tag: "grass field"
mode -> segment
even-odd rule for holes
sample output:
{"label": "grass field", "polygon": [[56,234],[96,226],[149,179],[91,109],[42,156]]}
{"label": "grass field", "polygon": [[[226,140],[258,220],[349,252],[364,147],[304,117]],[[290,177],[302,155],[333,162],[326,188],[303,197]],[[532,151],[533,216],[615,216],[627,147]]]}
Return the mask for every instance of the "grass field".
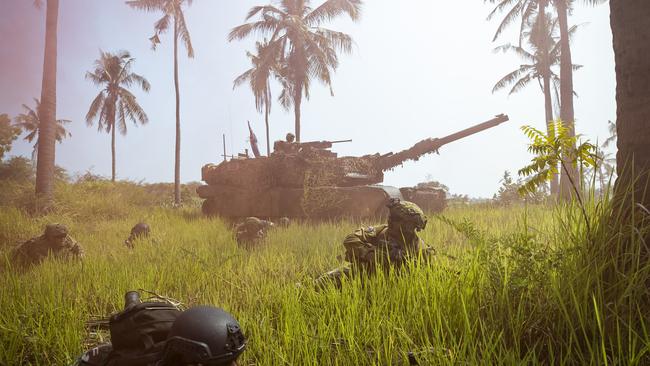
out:
{"label": "grass field", "polygon": [[[600,219],[608,212],[604,205],[587,207],[594,233],[588,233],[576,207],[552,208],[543,206],[502,208],[471,206],[449,208],[442,216],[432,217],[421,237],[439,253],[431,266],[414,264],[405,272],[380,275],[362,282],[358,277],[345,282],[342,289],[313,290],[312,279],[340,264],[337,257],[343,253],[341,239],[361,222],[298,223],[272,231],[264,245],[251,251],[237,248],[227,222],[202,217],[196,204],[180,209],[165,207],[164,200],[140,186],[127,183],[87,182],[59,185],[57,192],[58,210],[46,216],[33,217],[20,207],[20,199],[7,200],[0,207],[0,302],[0,364],[66,365],[87,346],[86,320],[120,310],[125,290],[144,289],[182,301],[185,305],[210,304],[222,307],[238,318],[250,342],[241,360],[241,365],[406,365],[408,351],[423,365],[560,364],[650,364],[650,334],[647,309],[633,291],[642,291],[648,277],[647,266],[639,269],[620,294],[611,301],[592,255],[594,245],[608,237]],[[47,222],[64,222],[87,252],[83,263],[48,261],[24,272],[13,269],[7,259],[8,248],[39,233]],[[133,251],[122,245],[132,225],[142,220],[150,224],[153,236],[137,243]],[[15,187],[15,197],[20,197],[22,188]]]}

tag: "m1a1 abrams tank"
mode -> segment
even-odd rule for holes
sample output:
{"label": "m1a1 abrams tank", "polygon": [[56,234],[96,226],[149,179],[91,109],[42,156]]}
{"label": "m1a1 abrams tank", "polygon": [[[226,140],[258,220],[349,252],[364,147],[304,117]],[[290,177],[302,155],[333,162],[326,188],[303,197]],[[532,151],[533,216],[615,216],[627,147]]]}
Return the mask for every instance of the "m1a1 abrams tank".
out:
{"label": "m1a1 abrams tank", "polygon": [[205,200],[202,207],[204,214],[233,218],[253,216],[270,218],[279,217],[291,217],[328,218],[346,216],[361,218],[382,215],[385,210],[385,204],[390,197],[398,197],[417,201],[433,198],[415,187],[411,190],[379,185],[383,180],[385,172],[409,160],[417,160],[425,154],[435,152],[446,144],[496,126],[509,120],[503,113],[490,120],[442,138],[426,138],[408,149],[395,153],[365,155],[360,157],[338,157],[336,153],[330,151],[333,142],[325,141],[302,143],[292,143],[276,144],[276,151],[269,156],[251,159],[234,159],[217,164],[209,164],[202,167],[202,178],[207,184],[197,188],[198,195]]}

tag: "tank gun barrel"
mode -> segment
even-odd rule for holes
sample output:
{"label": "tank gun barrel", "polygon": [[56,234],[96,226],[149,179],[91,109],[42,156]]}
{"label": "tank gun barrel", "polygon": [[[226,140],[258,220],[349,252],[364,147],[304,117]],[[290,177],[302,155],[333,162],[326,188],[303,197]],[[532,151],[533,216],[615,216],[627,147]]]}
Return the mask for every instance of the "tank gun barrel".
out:
{"label": "tank gun barrel", "polygon": [[441,138],[428,138],[417,143],[412,147],[394,154],[390,153],[380,156],[377,160],[376,167],[381,170],[387,170],[399,165],[409,160],[417,160],[422,156],[432,152],[437,152],[440,147],[452,142],[496,126],[509,120],[508,116],[504,114],[499,114],[492,119]]}

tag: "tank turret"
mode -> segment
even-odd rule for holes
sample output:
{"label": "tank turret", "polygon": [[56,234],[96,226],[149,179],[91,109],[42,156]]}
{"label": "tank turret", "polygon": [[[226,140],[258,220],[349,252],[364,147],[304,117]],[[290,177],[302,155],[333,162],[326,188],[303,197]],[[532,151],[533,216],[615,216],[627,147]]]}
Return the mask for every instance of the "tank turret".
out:
{"label": "tank turret", "polygon": [[383,181],[384,172],[411,160],[417,160],[424,155],[435,152],[446,144],[496,126],[509,120],[506,115],[501,114],[490,120],[444,137],[424,139],[407,149],[396,153],[375,154],[358,157],[339,157],[329,150],[333,143],[350,141],[321,141],[304,143],[280,142],[275,144],[276,149],[270,156],[251,159],[235,159],[217,164],[207,164],[202,169],[202,180],[208,184],[199,187],[196,192],[204,199],[203,210],[205,214],[232,217],[256,216],[261,217],[350,216],[365,217],[374,215],[382,211],[386,200],[390,197],[403,197],[399,189],[377,185]]}

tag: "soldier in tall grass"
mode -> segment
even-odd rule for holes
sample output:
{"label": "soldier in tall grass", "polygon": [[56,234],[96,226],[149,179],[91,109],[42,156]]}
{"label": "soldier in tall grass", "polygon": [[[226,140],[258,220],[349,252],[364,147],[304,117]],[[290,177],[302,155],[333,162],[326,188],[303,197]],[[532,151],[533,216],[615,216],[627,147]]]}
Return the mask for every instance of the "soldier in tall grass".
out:
{"label": "soldier in tall grass", "polygon": [[31,239],[25,242],[15,249],[13,255],[14,263],[21,267],[37,264],[41,262],[49,255],[60,258],[74,258],[79,259],[83,257],[84,252],[82,248],[72,237],[68,235],[68,230],[66,226],[61,224],[48,224],[45,228],[43,235]]}
{"label": "soldier in tall grass", "polygon": [[355,271],[370,274],[374,273],[378,267],[386,269],[391,266],[400,268],[410,259],[418,258],[421,253],[424,259],[436,252],[418,237],[417,232],[422,230],[426,227],[427,219],[422,210],[414,203],[397,199],[391,199],[387,206],[389,210],[388,223],[374,227],[360,228],[345,237],[343,244],[345,248],[345,260],[351,264],[326,273],[317,280],[317,286],[321,287],[328,282],[333,282],[336,286],[340,286],[342,277],[350,274]]}

